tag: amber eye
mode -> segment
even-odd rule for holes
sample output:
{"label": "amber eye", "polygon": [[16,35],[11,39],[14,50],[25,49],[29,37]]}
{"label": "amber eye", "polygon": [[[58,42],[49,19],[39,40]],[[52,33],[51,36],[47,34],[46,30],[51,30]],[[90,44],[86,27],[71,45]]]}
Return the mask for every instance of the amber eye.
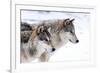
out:
{"label": "amber eye", "polygon": [[48,39],[43,37],[43,39],[41,36],[40,40],[42,41],[46,41],[47,43]]}

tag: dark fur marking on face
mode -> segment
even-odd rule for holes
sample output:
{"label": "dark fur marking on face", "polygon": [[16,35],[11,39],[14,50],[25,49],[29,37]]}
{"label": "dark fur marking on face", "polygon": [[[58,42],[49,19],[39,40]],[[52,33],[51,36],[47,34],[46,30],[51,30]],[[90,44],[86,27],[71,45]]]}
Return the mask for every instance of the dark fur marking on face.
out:
{"label": "dark fur marking on face", "polygon": [[[47,39],[50,38],[51,37],[50,33],[48,31],[48,27],[44,25],[39,25],[41,26],[38,26],[37,32],[38,38],[42,41],[50,41]],[[47,37],[48,37],[48,38],[47,38]]]}
{"label": "dark fur marking on face", "polygon": [[48,37],[45,32],[41,33],[40,32],[39,38],[42,42],[43,40],[46,41],[50,41],[46,38]]}

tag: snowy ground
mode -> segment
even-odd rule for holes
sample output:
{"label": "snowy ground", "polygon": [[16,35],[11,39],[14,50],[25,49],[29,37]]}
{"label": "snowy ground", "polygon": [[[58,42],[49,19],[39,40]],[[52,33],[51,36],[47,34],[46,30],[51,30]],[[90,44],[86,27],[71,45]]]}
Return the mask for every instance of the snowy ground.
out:
{"label": "snowy ground", "polygon": [[55,12],[39,11],[21,11],[21,20],[22,22],[26,22],[31,23],[29,24],[35,23],[41,20],[57,19],[61,19],[68,18],[73,19],[74,17],[75,21],[74,22],[76,34],[80,42],[77,44],[75,44],[68,42],[69,43],[65,45],[56,52],[50,59],[51,62],[62,61],[69,61],[84,60],[88,60],[89,58],[89,56],[90,52],[89,54],[90,47],[89,49],[90,43],[89,45],[90,37],[90,31],[89,33],[90,29],[90,24],[89,26],[90,19],[90,15],[86,13],[71,13],[67,12],[69,13],[65,12]]}

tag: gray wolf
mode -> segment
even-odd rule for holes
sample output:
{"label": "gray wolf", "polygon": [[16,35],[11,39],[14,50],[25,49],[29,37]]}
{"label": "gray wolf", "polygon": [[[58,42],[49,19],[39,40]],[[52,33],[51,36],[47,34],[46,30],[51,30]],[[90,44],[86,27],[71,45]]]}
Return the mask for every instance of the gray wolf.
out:
{"label": "gray wolf", "polygon": [[34,60],[35,59],[39,59],[39,61],[44,62],[48,61],[49,59],[49,53],[54,51],[55,49],[51,43],[50,39],[51,37],[50,33],[48,32],[48,28],[46,26],[42,25],[35,27],[37,28],[31,29],[30,30],[31,27],[29,25],[25,24],[26,25],[21,25],[22,27],[20,28],[24,30],[21,30],[21,46],[20,55],[20,59],[21,63],[29,62]]}

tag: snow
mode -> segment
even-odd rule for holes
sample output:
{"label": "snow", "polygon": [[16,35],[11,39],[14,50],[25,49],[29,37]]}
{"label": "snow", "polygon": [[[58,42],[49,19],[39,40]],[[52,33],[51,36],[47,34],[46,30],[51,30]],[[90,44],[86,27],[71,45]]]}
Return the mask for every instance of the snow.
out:
{"label": "snow", "polygon": [[21,21],[23,22],[32,23],[30,24],[35,23],[36,23],[41,20],[57,19],[61,19],[68,18],[73,19],[73,18],[75,19],[74,23],[75,29],[76,34],[79,40],[79,43],[78,44],[74,44],[70,42],[64,46],[63,46],[50,58],[50,62],[63,61],[69,61],[84,60],[88,60],[90,55],[90,43],[89,45],[90,39],[90,24],[89,26],[90,20],[90,14],[88,13],[76,13],[72,12],[74,13],[68,12],[56,12],[40,11],[21,11]]}

